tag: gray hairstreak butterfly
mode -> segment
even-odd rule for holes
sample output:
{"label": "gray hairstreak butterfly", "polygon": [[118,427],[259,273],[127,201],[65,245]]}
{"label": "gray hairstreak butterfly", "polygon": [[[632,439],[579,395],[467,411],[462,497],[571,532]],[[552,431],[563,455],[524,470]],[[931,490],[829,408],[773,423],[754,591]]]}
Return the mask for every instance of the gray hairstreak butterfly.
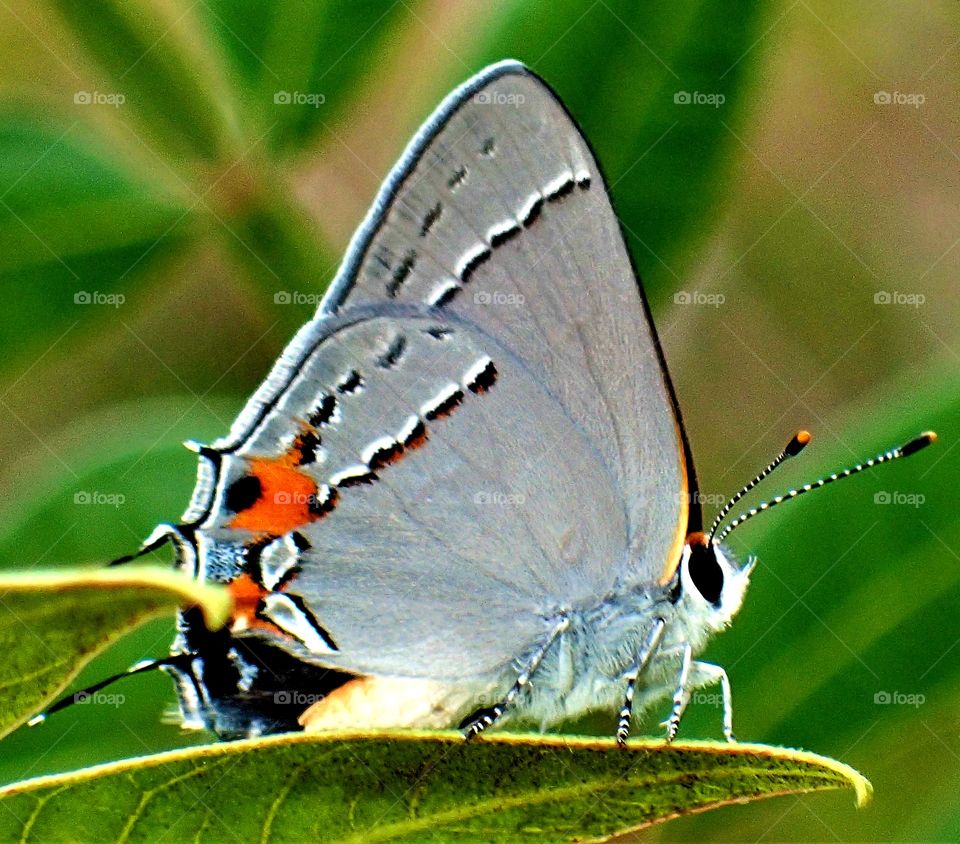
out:
{"label": "gray hairstreak butterfly", "polygon": [[493,64],[453,92],[420,130],[385,183],[313,320],[301,329],[223,439],[199,446],[198,483],[181,524],[158,527],[139,554],[172,542],[180,567],[200,579],[227,584],[236,604],[229,628],[210,633],[194,610],[182,612],[171,656],[131,670],[161,667],[175,677],[184,722],[228,738],[297,729],[355,726],[461,726],[468,738],[505,719],[550,726],[597,709],[619,714],[615,735],[625,742],[632,713],[673,695],[665,730],[672,739],[694,688],[719,683],[724,703],[723,732],[733,740],[731,687],[724,669],[695,659],[711,635],[727,626],[740,607],[754,563],[739,564],[722,544],[729,532],[762,510],[878,464],[911,454],[935,440],[930,432],[877,457],[772,499],[721,527],[736,502],[810,440],[800,431],[774,461],[730,500],[705,532],[692,459],[661,348],[602,176],[585,138],[550,87],[519,63]]}

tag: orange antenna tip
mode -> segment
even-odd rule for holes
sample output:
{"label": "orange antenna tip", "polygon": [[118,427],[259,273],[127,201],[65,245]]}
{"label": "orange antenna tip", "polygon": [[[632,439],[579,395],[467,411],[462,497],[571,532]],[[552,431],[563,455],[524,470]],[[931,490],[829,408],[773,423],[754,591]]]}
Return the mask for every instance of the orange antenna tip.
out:
{"label": "orange antenna tip", "polygon": [[807,430],[800,430],[793,437],[784,450],[785,454],[790,457],[795,456],[801,452],[811,440],[812,436]]}
{"label": "orange antenna tip", "polygon": [[932,431],[927,431],[907,443],[899,449],[903,456],[908,456],[926,447],[936,441],[937,437],[936,433]]}

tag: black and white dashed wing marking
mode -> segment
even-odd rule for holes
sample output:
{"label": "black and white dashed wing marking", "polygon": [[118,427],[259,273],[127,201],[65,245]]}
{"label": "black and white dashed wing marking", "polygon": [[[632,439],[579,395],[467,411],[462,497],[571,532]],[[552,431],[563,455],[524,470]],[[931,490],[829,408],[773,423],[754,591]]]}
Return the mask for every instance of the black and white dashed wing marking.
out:
{"label": "black and white dashed wing marking", "polygon": [[[302,362],[295,377],[236,450],[220,453],[215,505],[197,532],[204,547],[249,546],[251,537],[269,532],[270,526],[299,513],[303,522],[268,540],[247,562],[246,573],[266,591],[256,615],[289,637],[287,647],[311,660],[352,673],[445,678],[480,676],[503,667],[538,639],[561,605],[589,602],[609,582],[609,562],[624,554],[626,526],[613,477],[563,407],[507,349],[464,323],[423,316],[374,316],[354,322],[344,317]],[[260,482],[254,492],[225,505],[227,492],[254,475]],[[282,480],[283,508],[263,501],[274,474]],[[356,372],[364,388],[351,392],[337,389]],[[289,498],[294,488],[311,498],[301,509]],[[317,435],[308,455],[302,447],[305,430]]]}
{"label": "black and white dashed wing marking", "polygon": [[[589,436],[619,483],[630,526],[629,570],[613,573],[629,580],[650,580],[679,559],[679,547],[688,528],[686,486],[696,487],[664,364],[602,175],[587,144],[560,102],[542,81],[516,63],[503,63],[486,71],[453,94],[423,128],[384,187],[322,308],[329,312],[383,301],[421,303],[467,318],[518,355]],[[688,529],[699,528],[699,504],[692,504]]]}

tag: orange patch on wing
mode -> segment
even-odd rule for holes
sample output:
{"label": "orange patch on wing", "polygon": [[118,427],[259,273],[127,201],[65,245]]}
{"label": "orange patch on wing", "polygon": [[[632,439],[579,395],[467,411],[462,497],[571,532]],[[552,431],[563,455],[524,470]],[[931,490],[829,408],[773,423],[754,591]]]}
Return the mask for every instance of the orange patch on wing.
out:
{"label": "orange patch on wing", "polygon": [[276,536],[284,534],[321,517],[321,514],[310,508],[318,502],[318,488],[313,478],[296,467],[302,455],[296,445],[294,449],[278,458],[252,458],[249,462],[250,473],[260,481],[261,493],[258,499],[249,507],[236,514],[229,524],[230,527]]}
{"label": "orange patch on wing", "polygon": [[234,606],[232,616],[231,629],[236,632],[253,629],[263,629],[279,635],[286,635],[274,625],[258,617],[257,612],[261,601],[268,592],[265,588],[254,581],[249,574],[243,573],[226,585],[233,600]]}

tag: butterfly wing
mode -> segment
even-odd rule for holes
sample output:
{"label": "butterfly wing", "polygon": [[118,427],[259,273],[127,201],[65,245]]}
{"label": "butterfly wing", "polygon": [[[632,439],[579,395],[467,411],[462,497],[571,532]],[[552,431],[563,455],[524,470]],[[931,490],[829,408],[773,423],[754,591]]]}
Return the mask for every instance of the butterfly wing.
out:
{"label": "butterfly wing", "polygon": [[391,299],[434,303],[471,321],[515,351],[594,442],[618,480],[629,514],[627,570],[613,572],[629,581],[648,581],[673,572],[687,531],[700,528],[699,508],[689,514],[687,493],[693,471],[663,357],[600,170],[582,134],[558,98],[544,82],[517,63],[507,62],[490,68],[449,97],[411,145],[354,246],[355,260],[348,264],[325,304],[328,309]]}
{"label": "butterfly wing", "polygon": [[387,306],[326,318],[326,332],[253,432],[235,451],[223,453],[216,485],[219,504],[199,531],[207,548],[242,559],[244,575],[230,585],[243,603],[239,583],[260,585],[244,624],[287,641],[289,648],[323,664],[356,673],[448,679],[489,675],[540,640],[560,610],[589,605],[609,589],[609,564],[625,554],[626,514],[615,483],[590,440],[519,359],[495,340],[457,318]]}
{"label": "butterfly wing", "polygon": [[[511,351],[591,442],[614,480],[627,512],[627,555],[608,562],[610,582],[640,583],[669,578],[675,569],[686,532],[701,527],[693,467],[663,356],[603,178],[585,139],[557,97],[543,81],[517,62],[503,62],[487,69],[452,93],[419,132],[388,179],[356,237],[318,316],[391,303],[407,303],[464,319]],[[307,325],[233,428],[228,445],[246,438],[259,412],[292,377],[318,326]]]}

